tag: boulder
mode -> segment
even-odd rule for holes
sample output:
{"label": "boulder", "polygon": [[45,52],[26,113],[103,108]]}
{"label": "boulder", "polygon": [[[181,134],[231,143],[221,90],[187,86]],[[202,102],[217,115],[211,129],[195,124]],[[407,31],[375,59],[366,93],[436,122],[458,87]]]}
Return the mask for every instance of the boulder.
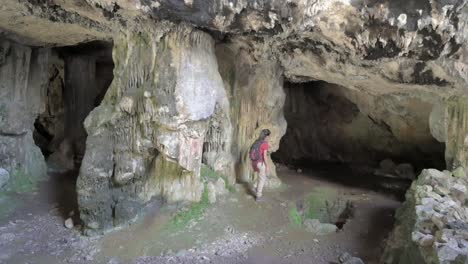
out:
{"label": "boulder", "polygon": [[305,219],[303,225],[304,223],[305,228],[307,231],[317,235],[326,235],[334,233],[338,230],[337,226],[333,224],[326,223],[322,223],[317,219]]}

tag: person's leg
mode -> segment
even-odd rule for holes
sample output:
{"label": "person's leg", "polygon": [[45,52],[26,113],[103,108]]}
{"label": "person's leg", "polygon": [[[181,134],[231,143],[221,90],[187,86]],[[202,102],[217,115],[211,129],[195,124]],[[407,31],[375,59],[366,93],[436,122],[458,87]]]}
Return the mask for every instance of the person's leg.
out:
{"label": "person's leg", "polygon": [[264,163],[260,163],[257,165],[259,170],[258,174],[257,183],[257,195],[256,193],[257,198],[258,198],[262,197],[262,192],[266,179],[266,166]]}

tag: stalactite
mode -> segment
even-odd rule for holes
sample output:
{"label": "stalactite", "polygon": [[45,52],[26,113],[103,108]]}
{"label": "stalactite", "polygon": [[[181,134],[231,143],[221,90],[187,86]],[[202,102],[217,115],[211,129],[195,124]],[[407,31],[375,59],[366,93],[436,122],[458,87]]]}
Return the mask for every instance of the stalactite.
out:
{"label": "stalactite", "polygon": [[446,162],[447,168],[453,170],[460,166],[468,170],[468,98],[459,96],[455,96],[448,99],[447,104],[448,119],[447,128],[446,151]]}
{"label": "stalactite", "polygon": [[[214,42],[209,35],[184,25],[176,26],[167,22],[156,25],[152,21],[145,25],[145,31],[141,32],[138,28],[122,32],[116,38],[113,55],[115,63],[114,80],[101,105],[87,118],[88,142],[111,137],[113,142],[102,142],[105,146],[89,144],[78,180],[80,188],[79,195],[83,220],[89,229],[107,228],[109,217],[100,207],[109,204],[124,211],[124,215],[130,216],[135,213],[134,206],[140,207],[154,195],[158,195],[171,202],[184,200],[195,201],[200,199],[203,186],[199,178],[199,173],[202,151],[202,145],[209,117],[213,114],[217,94],[210,91],[223,89],[214,56]],[[106,173],[107,179],[97,173],[113,163],[112,173]],[[118,195],[117,201],[111,201],[96,205],[93,201],[106,201],[106,196]],[[96,228],[89,224],[96,219],[102,222]],[[192,64],[205,65],[203,71],[192,67]],[[89,194],[88,190],[99,189],[99,194]],[[97,178],[108,183],[93,184]]]}

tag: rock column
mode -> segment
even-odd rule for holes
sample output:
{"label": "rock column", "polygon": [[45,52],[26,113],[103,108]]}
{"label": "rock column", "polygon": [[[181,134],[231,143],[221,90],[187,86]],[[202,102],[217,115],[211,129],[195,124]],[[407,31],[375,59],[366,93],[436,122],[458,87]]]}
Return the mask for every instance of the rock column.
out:
{"label": "rock column", "polygon": [[209,35],[183,25],[175,26],[166,22],[156,26],[151,22],[147,24],[137,26],[119,34],[114,40],[114,79],[101,104],[86,118],[85,125],[88,135],[85,154],[77,184],[78,199],[81,217],[88,231],[100,231],[123,223],[134,217],[143,204],[156,195],[170,202],[185,200],[190,201],[199,201],[204,187],[199,178],[203,144],[208,122],[214,111],[218,96],[217,91],[222,90],[223,86],[214,54],[214,42]]}
{"label": "rock column", "polygon": [[[218,63],[220,64],[220,72],[225,82],[226,93],[229,99],[230,111],[230,120],[232,128],[232,140],[230,146],[234,166],[234,176],[230,176],[241,181],[253,181],[253,171],[248,155],[251,144],[257,139],[261,130],[266,128],[271,130],[272,134],[270,138],[270,154],[279,148],[279,142],[286,130],[286,122],[283,115],[283,108],[285,100],[285,94],[283,88],[283,74],[275,57],[267,50],[263,53],[262,58],[256,58],[244,48],[235,44],[217,46]],[[273,162],[268,158],[270,169],[266,184],[267,187],[278,187],[281,183],[277,176]]]}
{"label": "rock column", "polygon": [[35,49],[6,41],[0,41],[0,167],[6,169],[10,175],[10,181],[14,181],[17,177],[27,181],[33,181],[46,174],[46,167],[43,155],[40,150],[35,144],[33,139],[34,123],[36,116],[45,109],[45,94],[48,78],[48,64],[50,53],[50,49]]}
{"label": "rock column", "polygon": [[456,96],[448,99],[447,106],[447,130],[446,150],[445,154],[446,158],[446,164],[448,169],[455,169],[459,167],[463,167],[466,173],[468,169],[468,97],[460,97]]}

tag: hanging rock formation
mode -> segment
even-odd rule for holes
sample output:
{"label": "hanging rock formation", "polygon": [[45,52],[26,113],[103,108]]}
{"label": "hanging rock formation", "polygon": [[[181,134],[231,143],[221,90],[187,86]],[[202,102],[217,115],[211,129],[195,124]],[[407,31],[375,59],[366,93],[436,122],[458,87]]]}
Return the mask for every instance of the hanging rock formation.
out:
{"label": "hanging rock formation", "polygon": [[454,169],[461,167],[465,169],[466,174],[468,171],[468,97],[452,97],[448,99],[447,108],[447,112],[448,116],[447,125],[446,160],[447,168]]}
{"label": "hanging rock formation", "polygon": [[[248,153],[251,145],[258,137],[261,130],[267,128],[272,132],[269,140],[270,152],[276,151],[279,147],[279,140],[284,135],[286,128],[286,122],[283,115],[283,107],[285,99],[281,70],[275,57],[267,56],[256,57],[248,52],[247,47],[240,43],[233,43],[228,45],[221,45],[217,47],[217,56],[221,75],[224,81],[229,100],[231,125],[234,129],[230,148],[233,159],[235,174],[240,181],[248,181],[252,179],[253,173]],[[269,157],[268,161],[271,170],[266,183],[267,187],[278,187],[280,182],[276,175],[274,164]]]}
{"label": "hanging rock formation", "polygon": [[34,121],[37,115],[45,110],[45,94],[49,71],[48,66],[51,53],[49,49],[44,49],[40,48],[34,49],[6,41],[0,41],[0,78],[1,82],[0,87],[0,167],[8,171],[10,175],[10,181],[14,181],[17,178],[29,179],[33,181],[45,175],[46,171],[46,167],[44,159],[39,148],[33,142]]}
{"label": "hanging rock formation", "polygon": [[114,44],[115,77],[101,105],[90,114],[85,122],[88,135],[86,151],[77,185],[78,195],[81,217],[87,227],[93,230],[110,228],[115,224],[120,224],[134,217],[142,204],[154,196],[160,196],[169,201],[199,201],[204,187],[199,179],[203,144],[209,117],[214,113],[218,90],[223,90],[222,81],[217,70],[217,63],[214,54],[214,42],[208,34],[183,26],[175,26],[169,23],[164,23],[158,26],[148,24],[144,31],[136,29],[121,32]]}

